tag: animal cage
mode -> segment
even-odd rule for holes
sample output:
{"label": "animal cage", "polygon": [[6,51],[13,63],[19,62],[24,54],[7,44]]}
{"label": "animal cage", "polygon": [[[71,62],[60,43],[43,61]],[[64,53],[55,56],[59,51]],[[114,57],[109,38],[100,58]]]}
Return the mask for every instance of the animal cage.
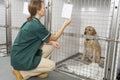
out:
{"label": "animal cage", "polygon": [[[116,80],[117,72],[117,71],[120,66],[118,62],[120,58],[119,54],[118,53],[120,52],[119,47],[120,49],[120,43],[119,45],[120,40],[119,36],[120,34],[119,29],[120,25],[119,14],[120,9],[119,7],[120,3],[119,0],[44,0],[47,7],[48,7],[47,12],[45,17],[43,17],[41,21],[46,25],[49,31],[53,34],[55,34],[62,25],[65,19],[61,17],[62,11],[62,10],[64,3],[71,4],[73,5],[72,16],[72,21],[70,25],[66,28],[63,34],[59,39],[58,42],[60,43],[61,47],[60,49],[55,49],[55,50],[52,54],[51,59],[55,61],[56,61],[57,65],[56,71],[58,71],[72,76],[77,78],[81,80]],[[7,3],[3,0],[0,0],[0,29],[0,54],[5,52],[2,52],[4,49],[6,54],[7,50],[9,53],[11,43],[9,42],[13,42],[19,30],[19,29],[28,16],[28,15],[23,14],[23,5],[25,1],[29,2],[29,0],[7,0],[10,1],[12,6],[6,6],[8,5],[3,2]],[[85,61],[81,60],[83,56],[84,52],[84,43],[86,39],[98,40],[101,48],[101,52],[100,59],[103,63],[95,63],[89,60]],[[88,36],[84,35],[85,29],[87,26],[91,26],[96,30],[97,36]],[[7,14],[7,13],[11,13],[12,14]],[[13,34],[11,36],[10,32],[11,33]]]}
{"label": "animal cage", "polygon": [[[119,9],[117,6],[118,1],[112,0],[52,0],[52,9],[51,11],[52,13],[51,31],[53,34],[56,33],[59,28],[62,24],[61,23],[66,19],[61,18],[61,14],[63,6],[64,3],[73,4],[72,19],[72,23],[67,28],[62,36],[58,41],[60,42],[61,46],[61,48],[53,53],[52,58],[54,60],[57,62],[57,71],[58,71],[70,74],[78,77],[82,79],[89,80],[113,80],[113,78],[106,78],[110,75],[107,75],[107,68],[109,73],[110,72],[109,70],[113,67],[111,66],[116,64],[115,63],[113,64],[110,63],[115,60],[116,63],[117,57],[113,58],[111,57],[113,56],[117,56],[118,51],[114,53],[115,55],[112,54],[113,52],[112,48],[115,48],[111,46],[113,46],[119,42],[117,37],[116,38],[112,36],[119,36],[118,35],[119,30],[118,27],[118,21],[116,21],[116,27],[114,23],[115,19],[118,20]],[[88,26],[93,26],[96,30],[97,34],[97,38],[95,37],[93,38],[98,40],[100,44],[101,48],[101,60],[105,63],[100,64],[96,63],[93,63],[89,61],[81,61],[81,59],[84,53],[84,42],[87,37],[85,36],[84,35],[85,28]],[[116,13],[114,10],[116,6],[118,9],[118,10]],[[113,37],[116,41],[112,40]],[[118,33],[114,34],[112,34],[116,32],[115,31]],[[111,31],[111,29],[114,30],[114,31]],[[117,17],[114,16],[117,15]],[[114,77],[116,75],[115,73]],[[116,43],[111,43],[114,42]]]}

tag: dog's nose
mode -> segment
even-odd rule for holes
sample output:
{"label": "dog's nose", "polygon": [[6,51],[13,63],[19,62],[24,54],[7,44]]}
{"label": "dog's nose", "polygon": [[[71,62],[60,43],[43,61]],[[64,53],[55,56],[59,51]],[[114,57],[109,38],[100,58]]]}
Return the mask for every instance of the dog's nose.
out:
{"label": "dog's nose", "polygon": [[86,35],[86,32],[84,32],[84,35]]}

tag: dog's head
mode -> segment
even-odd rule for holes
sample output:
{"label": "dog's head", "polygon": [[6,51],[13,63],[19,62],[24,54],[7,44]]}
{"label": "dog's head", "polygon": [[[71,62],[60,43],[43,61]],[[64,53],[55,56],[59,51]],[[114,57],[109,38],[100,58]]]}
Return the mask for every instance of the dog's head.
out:
{"label": "dog's head", "polygon": [[92,36],[96,35],[96,31],[94,27],[90,26],[87,26],[85,29],[85,30],[84,34],[87,35],[92,35]]}

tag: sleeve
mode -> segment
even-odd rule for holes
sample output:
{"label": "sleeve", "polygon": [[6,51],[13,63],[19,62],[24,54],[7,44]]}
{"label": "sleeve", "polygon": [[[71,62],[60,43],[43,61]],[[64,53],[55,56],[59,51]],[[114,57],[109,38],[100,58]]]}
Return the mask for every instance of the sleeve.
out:
{"label": "sleeve", "polygon": [[38,37],[40,37],[41,38],[43,42],[48,42],[50,38],[51,34],[46,28],[41,28],[40,30],[40,34],[39,32]]}
{"label": "sleeve", "polygon": [[45,27],[41,27],[43,28],[38,28],[40,29],[36,30],[35,34],[44,42],[48,42],[51,35],[51,34]]}

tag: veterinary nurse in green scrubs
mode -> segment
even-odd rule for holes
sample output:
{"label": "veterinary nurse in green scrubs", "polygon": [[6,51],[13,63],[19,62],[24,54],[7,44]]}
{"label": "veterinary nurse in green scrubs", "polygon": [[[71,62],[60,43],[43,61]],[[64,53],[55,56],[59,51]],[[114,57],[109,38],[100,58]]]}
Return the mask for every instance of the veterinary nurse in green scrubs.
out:
{"label": "veterinary nurse in green scrubs", "polygon": [[29,78],[33,76],[37,76],[41,78],[46,78],[48,76],[47,72],[55,69],[55,62],[49,59],[49,58],[51,54],[54,49],[54,47],[56,48],[60,48],[60,46],[58,42],[55,41],[61,36],[61,35],[66,27],[70,24],[71,20],[71,19],[66,20],[63,25],[58,32],[54,35],[51,34],[46,28],[39,20],[40,18],[46,14],[44,3],[40,0],[31,0],[31,2],[29,4],[28,11],[29,9],[30,16],[26,22],[22,25],[20,30],[15,40],[11,50],[11,64],[13,68],[12,72],[13,72],[16,77],[16,80],[24,80]]}

